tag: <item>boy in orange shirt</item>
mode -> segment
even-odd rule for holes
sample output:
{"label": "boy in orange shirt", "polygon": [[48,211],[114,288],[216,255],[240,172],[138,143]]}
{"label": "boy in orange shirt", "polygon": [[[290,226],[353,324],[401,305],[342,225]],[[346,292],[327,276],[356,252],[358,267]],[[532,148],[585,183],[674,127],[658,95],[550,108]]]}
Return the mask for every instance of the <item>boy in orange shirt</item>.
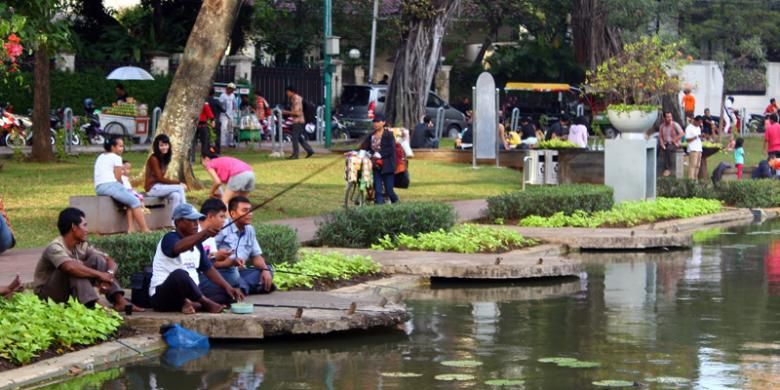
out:
{"label": "boy in orange shirt", "polygon": [[685,117],[689,119],[693,118],[694,114],[695,104],[695,99],[691,92],[690,88],[683,91],[684,95],[682,101],[685,114]]}

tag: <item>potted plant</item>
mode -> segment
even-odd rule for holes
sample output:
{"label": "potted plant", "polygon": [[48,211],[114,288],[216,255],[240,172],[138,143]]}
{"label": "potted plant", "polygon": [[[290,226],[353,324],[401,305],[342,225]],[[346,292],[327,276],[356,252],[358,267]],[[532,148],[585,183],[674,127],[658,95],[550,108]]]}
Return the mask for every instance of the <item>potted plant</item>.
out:
{"label": "potted plant", "polygon": [[680,81],[674,74],[685,63],[678,49],[680,43],[663,44],[658,36],[652,37],[643,37],[634,43],[626,44],[622,52],[610,58],[597,67],[595,72],[587,71],[588,86],[596,92],[604,95],[609,104],[607,108],[608,116],[612,125],[623,133],[642,133],[652,127],[657,118],[662,96],[678,92],[680,88]]}

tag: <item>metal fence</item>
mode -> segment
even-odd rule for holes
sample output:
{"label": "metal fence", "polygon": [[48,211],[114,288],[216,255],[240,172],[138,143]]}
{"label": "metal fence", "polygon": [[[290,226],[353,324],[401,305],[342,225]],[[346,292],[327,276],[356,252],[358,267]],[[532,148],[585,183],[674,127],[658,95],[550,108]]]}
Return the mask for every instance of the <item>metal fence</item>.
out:
{"label": "metal fence", "polygon": [[322,104],[324,91],[323,88],[323,78],[321,69],[317,68],[297,67],[264,67],[256,66],[252,68],[252,81],[255,92],[266,98],[271,105],[284,104],[288,101],[284,90],[288,85],[294,87],[304,99],[318,105]]}

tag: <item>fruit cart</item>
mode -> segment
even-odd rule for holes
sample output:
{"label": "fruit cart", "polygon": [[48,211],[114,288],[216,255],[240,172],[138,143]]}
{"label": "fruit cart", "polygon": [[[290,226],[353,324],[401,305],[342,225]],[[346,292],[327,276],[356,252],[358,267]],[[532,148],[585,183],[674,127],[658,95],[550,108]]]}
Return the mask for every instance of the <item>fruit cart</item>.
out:
{"label": "fruit cart", "polygon": [[110,107],[104,107],[99,114],[100,125],[104,133],[110,135],[120,135],[126,138],[130,137],[136,140],[137,143],[145,143],[149,133],[149,120],[146,105],[137,105],[133,103],[121,103]]}

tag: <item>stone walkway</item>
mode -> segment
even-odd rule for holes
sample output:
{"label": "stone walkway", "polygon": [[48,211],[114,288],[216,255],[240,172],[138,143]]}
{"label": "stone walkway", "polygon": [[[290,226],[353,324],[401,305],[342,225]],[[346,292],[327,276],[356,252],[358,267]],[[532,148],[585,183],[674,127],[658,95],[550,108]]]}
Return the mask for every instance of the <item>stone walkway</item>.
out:
{"label": "stone walkway", "polygon": [[[0,255],[0,285],[6,285],[13,279],[16,274],[20,275],[24,283],[32,282],[34,270],[36,264],[42,252],[43,248],[31,248],[27,249],[12,249]],[[313,240],[317,227],[316,223],[322,217],[310,217],[271,221],[269,223],[289,226],[296,230],[300,241],[305,243]],[[466,200],[450,202],[456,209],[460,221],[466,221],[480,218],[482,209],[486,208],[486,200]]]}

